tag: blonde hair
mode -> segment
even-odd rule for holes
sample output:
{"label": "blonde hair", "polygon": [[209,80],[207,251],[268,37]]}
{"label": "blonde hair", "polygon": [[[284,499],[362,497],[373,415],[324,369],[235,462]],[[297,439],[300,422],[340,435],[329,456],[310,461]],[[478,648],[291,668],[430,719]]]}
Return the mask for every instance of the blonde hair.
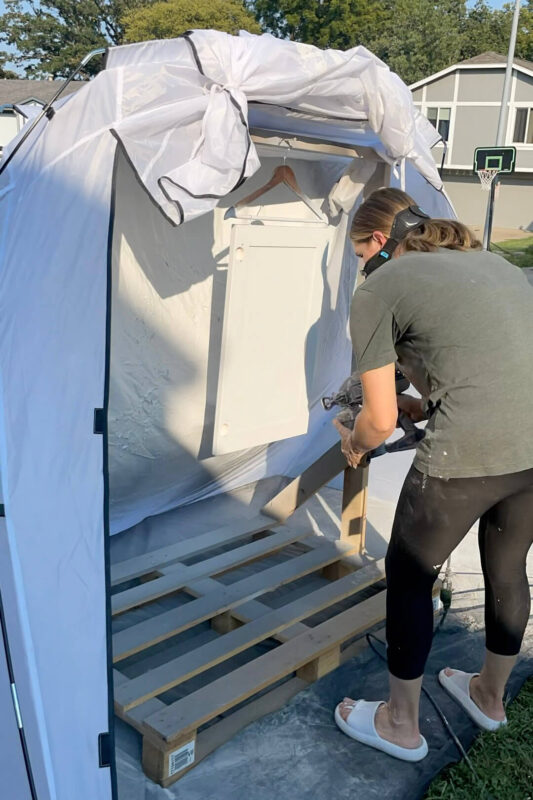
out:
{"label": "blonde hair", "polygon": [[[395,216],[399,212],[416,203],[408,194],[396,188],[383,188],[373,192],[365,202],[359,207],[354,216],[350,232],[350,238],[354,244],[371,240],[374,231],[380,231],[389,237]],[[422,226],[409,232],[402,240],[399,247],[400,252],[418,251],[423,252],[433,252],[440,247],[464,251],[481,249],[481,243],[467,226],[455,220],[449,219],[428,219]]]}

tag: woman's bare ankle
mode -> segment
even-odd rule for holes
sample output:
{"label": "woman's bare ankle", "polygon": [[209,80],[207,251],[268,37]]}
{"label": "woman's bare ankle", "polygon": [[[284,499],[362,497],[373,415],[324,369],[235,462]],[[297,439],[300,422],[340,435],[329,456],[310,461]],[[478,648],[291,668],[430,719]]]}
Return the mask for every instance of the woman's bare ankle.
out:
{"label": "woman's bare ankle", "polygon": [[481,710],[489,717],[496,720],[503,720],[505,717],[505,711],[502,696],[491,688],[486,686],[481,675],[472,678],[470,682],[470,694],[472,699]]}
{"label": "woman's bare ankle", "polygon": [[380,707],[376,715],[376,727],[380,735],[389,740],[401,745],[408,747],[417,747],[420,743],[420,734],[418,724],[418,720],[414,721],[403,715],[388,702]]}

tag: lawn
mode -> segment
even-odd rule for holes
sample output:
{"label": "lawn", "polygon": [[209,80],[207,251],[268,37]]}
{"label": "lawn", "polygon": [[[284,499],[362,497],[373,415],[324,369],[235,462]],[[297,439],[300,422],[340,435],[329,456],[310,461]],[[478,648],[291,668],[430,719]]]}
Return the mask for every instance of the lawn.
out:
{"label": "lawn", "polygon": [[507,710],[509,724],[495,733],[483,733],[478,736],[468,755],[477,774],[477,779],[464,760],[457,764],[447,768],[434,780],[423,800],[490,800],[533,800],[533,677],[524,684],[520,693]]}
{"label": "lawn", "polygon": [[533,267],[533,236],[524,238],[508,240],[496,243],[492,242],[491,247],[492,251],[502,255],[512,263],[520,267]]}

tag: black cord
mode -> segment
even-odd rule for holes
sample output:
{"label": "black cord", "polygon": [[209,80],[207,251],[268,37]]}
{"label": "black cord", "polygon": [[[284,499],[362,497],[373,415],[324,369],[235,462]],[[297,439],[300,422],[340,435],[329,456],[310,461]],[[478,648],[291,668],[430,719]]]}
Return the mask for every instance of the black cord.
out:
{"label": "black cord", "polygon": [[451,604],[452,597],[452,593],[451,584],[445,583],[442,587],[440,593],[440,599],[443,605],[443,612],[441,617],[435,629],[433,635],[433,639],[438,632],[439,632],[443,625],[449,611]]}

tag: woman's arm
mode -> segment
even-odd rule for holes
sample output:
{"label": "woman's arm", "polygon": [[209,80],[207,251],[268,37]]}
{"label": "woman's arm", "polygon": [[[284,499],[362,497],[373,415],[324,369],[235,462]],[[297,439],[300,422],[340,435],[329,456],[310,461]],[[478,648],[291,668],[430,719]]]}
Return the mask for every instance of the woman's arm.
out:
{"label": "woman's arm", "polygon": [[398,415],[398,408],[396,399],[395,376],[395,364],[391,363],[379,368],[361,373],[360,377],[363,390],[363,408],[357,417],[353,432],[334,419],[334,422],[341,437],[341,448],[346,457],[349,464],[353,467],[357,466],[365,453],[375,448],[386,440],[395,429]]}

